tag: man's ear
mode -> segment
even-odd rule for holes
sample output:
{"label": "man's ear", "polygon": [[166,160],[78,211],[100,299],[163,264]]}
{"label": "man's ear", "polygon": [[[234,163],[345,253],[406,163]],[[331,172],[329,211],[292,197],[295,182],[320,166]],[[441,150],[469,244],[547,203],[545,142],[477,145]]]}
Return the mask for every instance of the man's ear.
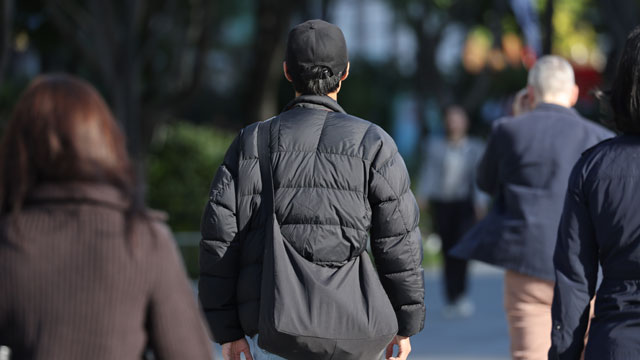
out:
{"label": "man's ear", "polygon": [[579,91],[579,87],[576,85],[574,85],[572,91],[570,101],[570,106],[572,107],[577,103],[579,96],[580,92]]}
{"label": "man's ear", "polygon": [[289,74],[287,64],[285,60],[283,63],[283,72],[285,77],[289,82],[293,82],[292,79],[291,75]]}
{"label": "man's ear", "polygon": [[350,68],[350,62],[348,62],[347,65],[346,69],[340,80],[341,81],[343,81],[348,77]]}
{"label": "man's ear", "polygon": [[533,109],[536,105],[538,101],[536,97],[535,90],[533,86],[528,84],[526,88],[527,92],[527,96],[528,108]]}

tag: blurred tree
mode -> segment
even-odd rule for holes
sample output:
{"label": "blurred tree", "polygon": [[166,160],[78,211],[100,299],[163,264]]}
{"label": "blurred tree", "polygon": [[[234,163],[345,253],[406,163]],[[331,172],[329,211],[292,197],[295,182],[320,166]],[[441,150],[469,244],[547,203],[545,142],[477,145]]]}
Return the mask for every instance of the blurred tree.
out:
{"label": "blurred tree", "polygon": [[331,22],[331,20],[329,16],[329,10],[334,3],[334,0],[321,0],[321,7],[320,18],[325,20]]}
{"label": "blurred tree", "polygon": [[46,0],[46,11],[62,38],[68,42],[97,75],[112,103],[116,116],[123,125],[128,137],[130,153],[137,160],[141,160],[154,126],[170,108],[191,95],[201,84],[204,68],[204,62],[210,39],[214,1],[192,0],[187,3],[174,0],[157,1],[133,0],[106,1],[98,0]]}
{"label": "blurred tree", "polygon": [[545,0],[545,9],[543,17],[543,37],[544,35],[543,44],[543,54],[551,54],[552,50],[553,28],[553,20],[554,4],[554,0]]}
{"label": "blurred tree", "polygon": [[4,83],[3,82],[5,69],[10,55],[12,26],[13,14],[13,0],[0,0],[0,84]]}
{"label": "blurred tree", "polygon": [[602,18],[601,22],[604,26],[604,30],[608,33],[611,42],[607,56],[607,62],[605,70],[605,79],[612,78],[618,63],[625,42],[628,35],[634,27],[640,25],[640,1],[636,0],[597,0],[597,6]]}
{"label": "blurred tree", "polygon": [[[294,21],[329,16],[340,0],[247,0],[225,1],[193,0],[111,0],[0,0],[0,79],[16,78],[15,72],[1,71],[15,38],[27,39],[30,45],[26,55],[15,52],[12,61],[26,63],[21,57],[37,58],[41,71],[65,71],[80,74],[96,84],[105,94],[127,132],[133,156],[142,159],[156,125],[173,116],[236,129],[276,114],[291,94],[290,88],[282,78],[281,69],[287,30]],[[504,35],[512,35],[516,57],[520,50],[520,28],[508,6],[516,0],[385,0],[397,23],[413,32],[416,41],[415,72],[409,73],[389,69],[390,65],[365,58],[351,60],[365,65],[356,67],[344,95],[357,102],[361,109],[379,109],[380,102],[365,94],[371,87],[371,79],[357,74],[358,69],[366,69],[367,76],[388,76],[379,88],[389,91],[407,88],[403,81],[410,83],[418,103],[433,102],[440,107],[451,102],[461,103],[472,113],[478,111],[487,98],[511,92],[515,83],[522,80],[523,69],[517,60],[505,63]],[[638,0],[530,0],[544,18],[550,33],[553,28],[553,49],[570,49],[567,44],[585,40],[596,47],[610,39],[611,47],[605,51],[612,58],[630,29],[639,21]],[[483,63],[491,63],[493,68],[481,65],[478,71],[470,72],[459,61],[450,72],[439,68],[438,55],[444,46],[459,46],[444,42],[452,29],[470,35],[479,33],[488,46]],[[20,88],[21,83],[0,87],[0,105],[11,104],[12,96],[3,97],[2,93]],[[423,134],[428,131],[424,111],[418,111]],[[369,19],[359,11],[358,28]],[[15,8],[16,17],[8,16],[12,3]],[[362,111],[361,116],[375,120],[374,116]],[[366,0],[350,1],[357,4],[369,4]],[[612,68],[616,62],[610,59],[606,64]],[[350,95],[348,89],[363,89]],[[9,37],[13,21],[14,38]],[[287,96],[281,96],[283,85]]]}
{"label": "blurred tree", "polygon": [[[414,86],[416,99],[419,104],[425,104],[428,99],[435,99],[437,106],[441,107],[453,102],[461,104],[468,110],[475,110],[484,100],[491,85],[491,75],[489,71],[484,69],[476,74],[470,74],[459,71],[460,76],[445,76],[438,68],[436,61],[437,52],[446,30],[451,24],[457,24],[468,31],[479,24],[483,24],[490,29],[493,41],[491,46],[498,48],[501,44],[503,17],[512,16],[507,10],[507,0],[482,0],[478,1],[466,0],[434,0],[430,1],[412,0],[388,0],[400,20],[407,24],[414,33],[417,43],[416,62],[417,66]],[[418,111],[418,119],[421,126],[421,135],[426,136],[429,131],[424,111]]]}
{"label": "blurred tree", "polygon": [[[149,158],[147,163],[149,188],[148,197],[148,203],[150,207],[166,210],[169,214],[169,224],[174,231],[195,231],[199,229],[202,212],[208,198],[208,190],[212,179],[217,169],[222,162],[227,149],[236,134],[218,130],[210,126],[192,124],[183,122],[169,122],[159,126],[150,147]],[[184,161],[187,156],[189,161]]]}
{"label": "blurred tree", "polygon": [[277,105],[278,84],[282,74],[282,62],[284,57],[285,41],[285,35],[290,26],[292,15],[306,7],[308,2],[303,0],[258,0],[256,23],[250,57],[252,61],[246,79],[246,104],[247,116],[243,124],[245,125],[255,122],[264,120],[279,112]]}
{"label": "blurred tree", "polygon": [[301,15],[304,20],[314,19],[318,18],[330,22],[332,22],[330,11],[329,11],[335,3],[335,0],[308,0],[303,2],[301,10]]}

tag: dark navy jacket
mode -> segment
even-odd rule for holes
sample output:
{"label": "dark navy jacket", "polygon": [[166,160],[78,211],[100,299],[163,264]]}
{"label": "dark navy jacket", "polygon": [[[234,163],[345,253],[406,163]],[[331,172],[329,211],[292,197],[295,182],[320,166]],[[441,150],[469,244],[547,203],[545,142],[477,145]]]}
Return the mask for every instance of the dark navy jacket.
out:
{"label": "dark navy jacket", "polygon": [[583,348],[583,339],[587,327],[589,312],[589,302],[595,294],[598,264],[602,266],[603,280],[596,294],[595,317],[591,323],[585,359],[640,359],[640,137],[624,135],[602,143],[586,153],[576,165],[571,175],[558,235],[557,245],[554,256],[557,277],[552,312],[553,319],[552,346],[549,359],[579,359]]}
{"label": "dark navy jacket", "polygon": [[575,110],[556,105],[543,103],[530,112],[515,117],[498,120],[490,136],[486,151],[479,165],[477,182],[479,187],[494,197],[494,204],[489,214],[472,229],[450,253],[455,256],[482,261],[527,275],[553,281],[555,276],[552,261],[558,226],[570,171],[582,152],[614,134],[604,128],[582,118]]}

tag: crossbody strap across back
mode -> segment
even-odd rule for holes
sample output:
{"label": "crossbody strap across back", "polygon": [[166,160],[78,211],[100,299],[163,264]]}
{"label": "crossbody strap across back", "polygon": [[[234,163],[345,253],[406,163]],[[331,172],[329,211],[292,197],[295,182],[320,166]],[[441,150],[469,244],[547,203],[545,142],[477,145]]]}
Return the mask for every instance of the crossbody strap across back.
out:
{"label": "crossbody strap across back", "polygon": [[271,162],[270,139],[270,126],[273,119],[258,123],[258,134],[257,139],[259,163],[262,187],[262,207],[266,213],[266,220],[271,216],[275,216],[275,209],[274,192]]}

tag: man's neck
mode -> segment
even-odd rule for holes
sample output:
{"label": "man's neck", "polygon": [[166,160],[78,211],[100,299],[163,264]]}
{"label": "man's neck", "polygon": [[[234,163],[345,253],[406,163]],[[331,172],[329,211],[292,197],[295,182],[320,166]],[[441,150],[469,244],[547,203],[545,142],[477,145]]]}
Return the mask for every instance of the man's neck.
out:
{"label": "man's neck", "polygon": [[[338,92],[336,91],[325,95],[337,102],[337,96]],[[295,92],[296,97],[298,97],[302,95],[301,93],[297,92]]]}
{"label": "man's neck", "polygon": [[543,103],[550,104],[552,104],[562,106],[568,108],[572,108],[573,106],[570,100],[569,99],[561,98],[545,98],[547,99],[542,99],[542,100],[535,103],[534,108]]}

